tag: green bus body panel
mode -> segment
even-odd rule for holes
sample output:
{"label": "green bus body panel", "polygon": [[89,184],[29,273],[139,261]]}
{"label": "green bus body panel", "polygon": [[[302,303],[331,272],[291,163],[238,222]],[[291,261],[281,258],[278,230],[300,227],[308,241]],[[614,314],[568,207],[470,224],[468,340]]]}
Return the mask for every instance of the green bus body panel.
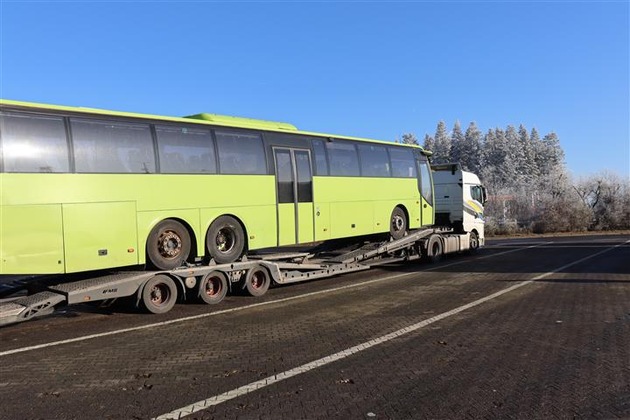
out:
{"label": "green bus body panel", "polygon": [[[63,273],[65,268],[63,252],[64,248],[62,228],[62,206],[58,204],[50,204],[46,205],[26,205],[0,206],[0,273],[23,274],[30,274],[45,273],[56,274]],[[6,190],[3,189],[1,196],[6,196]]]}
{"label": "green bus body panel", "polygon": [[[151,229],[162,220],[169,218],[181,220],[194,234],[193,239],[199,255],[205,255],[205,234],[212,221],[222,214],[230,214],[238,218],[244,226],[250,249],[277,246],[275,187],[275,177],[271,175],[198,175],[132,174],[17,174],[5,173],[0,175],[1,182],[0,207],[2,214],[0,237],[2,261],[0,274],[38,274],[71,272],[145,263],[145,244]],[[66,238],[73,250],[83,249],[80,258],[89,257],[84,263],[64,259],[64,235],[71,235]],[[116,233],[102,246],[79,234],[101,236],[109,230]],[[105,211],[101,203],[111,203],[112,212]],[[108,249],[108,257],[98,255],[98,249]],[[62,204],[64,209],[63,219],[70,210],[71,219],[62,221]],[[118,223],[123,224],[127,234],[120,234]],[[111,254],[113,248],[130,255]],[[123,202],[124,210],[112,205]],[[92,203],[94,212],[88,211]],[[119,211],[130,216],[125,218]],[[126,252],[133,247],[135,252]],[[65,254],[72,255],[68,248]],[[93,247],[97,247],[95,256]]]}
{"label": "green bus body panel", "polygon": [[434,213],[433,206],[428,203],[427,202],[424,198],[425,197],[421,197],[422,207],[423,208],[421,208],[423,225],[431,225],[435,223],[434,218]]}
{"label": "green bus body panel", "polygon": [[278,203],[278,245],[280,246],[284,245],[295,244],[296,237],[295,232],[295,203]]}
{"label": "green bus body panel", "polygon": [[297,131],[297,128],[293,125],[288,123],[263,120],[239,117],[221,115],[205,113],[201,113],[185,117],[183,118],[187,118],[222,124],[261,129],[277,129],[291,131]]}
{"label": "green bus body panel", "polygon": [[314,241],[314,230],[313,207],[313,203],[306,202],[304,203],[298,203],[298,225],[299,223],[298,232],[298,243],[308,243]]}
{"label": "green bus body panel", "polygon": [[109,203],[95,203],[63,204],[63,216],[66,270],[68,272],[74,272],[122,266],[134,265],[138,263],[138,255],[136,219],[136,207],[134,202],[113,202]]}
{"label": "green bus body panel", "polygon": [[321,240],[383,232],[389,232],[391,214],[394,208],[399,205],[403,206],[409,214],[409,226],[413,229],[428,224],[421,221],[420,206],[420,195],[418,191],[418,181],[414,178],[405,179],[342,177],[314,177],[315,241]]}

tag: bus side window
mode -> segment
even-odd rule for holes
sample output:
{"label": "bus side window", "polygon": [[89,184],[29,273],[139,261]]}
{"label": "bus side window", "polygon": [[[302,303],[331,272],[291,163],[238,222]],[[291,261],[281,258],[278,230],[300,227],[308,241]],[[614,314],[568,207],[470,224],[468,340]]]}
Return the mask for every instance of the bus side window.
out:
{"label": "bus side window", "polygon": [[412,149],[401,147],[390,147],[388,148],[390,156],[392,168],[392,177],[411,178],[417,178],[416,166],[414,156]]}
{"label": "bus side window", "polygon": [[431,175],[427,159],[423,158],[424,159],[418,161],[420,169],[421,185],[421,193],[422,195],[429,205],[433,205],[433,195],[432,186]]}
{"label": "bus side window", "polygon": [[148,124],[70,118],[76,166],[76,171],[80,173],[155,173],[156,169],[153,141]]}
{"label": "bus side window", "polygon": [[70,172],[68,146],[63,119],[60,117],[30,114],[12,113],[3,113],[0,117],[0,130],[4,172]]}
{"label": "bus side window", "polygon": [[325,176],[329,174],[325,148],[323,140],[317,139],[313,139],[312,144],[315,160],[315,175],[320,176]]}
{"label": "bus side window", "polygon": [[158,143],[158,152],[160,163],[160,173],[216,173],[216,162],[214,148],[214,143],[209,129],[202,129],[186,127],[172,126],[156,126],[156,131]]}
{"label": "bus side window", "polygon": [[359,144],[358,147],[361,164],[361,175],[367,177],[390,177],[391,175],[390,165],[387,150],[384,146],[375,145]]}
{"label": "bus side window", "polygon": [[215,131],[217,141],[220,172],[223,174],[268,174],[262,139],[260,135],[255,133],[229,132],[223,132]]}
{"label": "bus side window", "polygon": [[328,154],[330,166],[330,175],[335,176],[360,176],[360,171],[358,157],[356,148],[353,143],[340,141],[334,141],[325,143]]}

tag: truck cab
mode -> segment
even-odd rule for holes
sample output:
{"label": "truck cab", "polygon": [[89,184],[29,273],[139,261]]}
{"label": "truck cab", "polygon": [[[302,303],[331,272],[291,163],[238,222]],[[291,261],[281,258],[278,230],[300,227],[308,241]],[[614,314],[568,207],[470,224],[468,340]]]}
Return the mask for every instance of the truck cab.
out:
{"label": "truck cab", "polygon": [[485,238],[484,233],[484,206],[487,200],[487,193],[478,176],[473,173],[463,170],[457,162],[446,164],[432,165],[435,196],[435,213],[436,225],[451,227],[457,233],[471,233],[471,248],[476,237],[477,246],[483,246]]}

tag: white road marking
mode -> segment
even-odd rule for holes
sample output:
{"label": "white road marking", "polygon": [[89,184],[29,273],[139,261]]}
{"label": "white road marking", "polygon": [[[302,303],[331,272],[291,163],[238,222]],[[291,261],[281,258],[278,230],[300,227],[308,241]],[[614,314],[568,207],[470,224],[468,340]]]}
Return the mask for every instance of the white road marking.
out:
{"label": "white road marking", "polygon": [[528,249],[541,245],[545,245],[552,242],[544,242],[524,248],[519,248],[494,254],[481,256],[473,259],[467,259],[454,262],[448,264],[431,267],[421,271],[394,275],[386,277],[382,277],[362,282],[323,290],[285,298],[263,302],[207,313],[139,326],[83,336],[25,347],[8,350],[0,352],[0,357],[66,344],[78,342],[152,328],[201,319],[209,317],[253,308],[296,300],[335,292],[348,289],[360,287],[375,283],[388,281],[408,276],[416,275],[422,272],[433,270],[493,257]]}
{"label": "white road marking", "polygon": [[[567,264],[549,272],[537,276],[467,304],[396,331],[313,361],[289,370],[268,377],[194,403],[154,418],[156,420],[178,419],[241,396],[284,380],[329,364],[366,350],[378,345],[413,332],[439,321],[452,316],[535,282],[555,273],[593,258],[623,245],[617,245]],[[628,240],[625,244],[630,243]]]}

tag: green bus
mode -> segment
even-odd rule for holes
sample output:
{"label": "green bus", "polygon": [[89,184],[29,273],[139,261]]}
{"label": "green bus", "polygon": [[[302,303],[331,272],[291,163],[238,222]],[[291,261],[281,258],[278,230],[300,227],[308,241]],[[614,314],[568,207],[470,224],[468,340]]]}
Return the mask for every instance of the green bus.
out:
{"label": "green bus", "polygon": [[205,114],[179,118],[4,100],[0,100],[0,275],[68,273],[142,265],[156,270],[170,270],[188,263],[233,263],[251,250],[389,232],[393,238],[401,238],[406,231],[433,224],[433,186],[426,152],[422,148],[388,142],[300,131],[291,124]]}

